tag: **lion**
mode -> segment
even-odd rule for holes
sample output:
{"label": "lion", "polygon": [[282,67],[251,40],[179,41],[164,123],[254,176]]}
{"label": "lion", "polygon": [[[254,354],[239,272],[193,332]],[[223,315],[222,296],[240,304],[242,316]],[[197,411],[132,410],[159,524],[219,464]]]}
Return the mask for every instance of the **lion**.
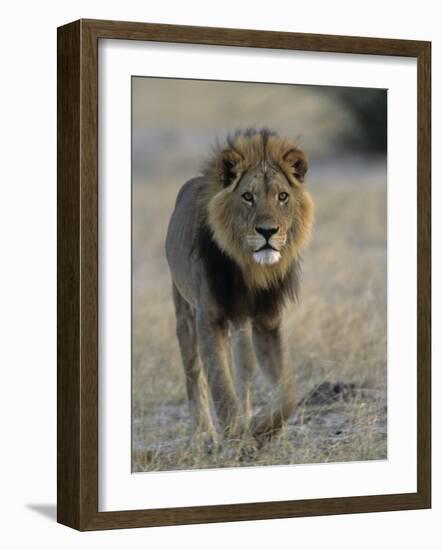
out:
{"label": "lion", "polygon": [[[176,332],[185,374],[187,394],[193,423],[194,434],[216,443],[219,434],[234,440],[250,439],[257,450],[278,433],[293,411],[296,404],[293,371],[288,362],[281,328],[284,306],[298,295],[301,254],[309,242],[314,216],[314,203],[304,184],[308,164],[306,155],[293,140],[281,137],[269,129],[238,130],[217,146],[203,167],[202,175],[186,182],[179,191],[168,228],[166,240],[166,255],[172,279],[172,289],[176,315]],[[252,396],[252,377],[256,362],[274,386],[266,404],[254,411]],[[210,397],[216,414],[211,416]]]}

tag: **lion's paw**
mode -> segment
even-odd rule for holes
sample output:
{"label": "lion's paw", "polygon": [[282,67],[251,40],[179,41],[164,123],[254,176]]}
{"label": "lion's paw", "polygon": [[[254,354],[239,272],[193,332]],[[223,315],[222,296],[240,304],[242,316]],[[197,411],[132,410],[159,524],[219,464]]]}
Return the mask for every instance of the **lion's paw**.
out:
{"label": "lion's paw", "polygon": [[218,448],[218,439],[215,433],[211,432],[197,432],[193,435],[191,443],[193,450],[209,455],[215,453]]}

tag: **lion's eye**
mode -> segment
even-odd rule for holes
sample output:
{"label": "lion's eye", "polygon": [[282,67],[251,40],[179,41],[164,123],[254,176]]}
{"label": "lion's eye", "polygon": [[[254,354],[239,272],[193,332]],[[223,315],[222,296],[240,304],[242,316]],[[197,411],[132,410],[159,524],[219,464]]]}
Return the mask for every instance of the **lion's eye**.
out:
{"label": "lion's eye", "polygon": [[278,194],[279,201],[284,202],[288,199],[288,193],[284,192],[282,192]]}
{"label": "lion's eye", "polygon": [[246,192],[242,194],[242,198],[247,202],[252,203],[253,201],[253,196],[250,192]]}

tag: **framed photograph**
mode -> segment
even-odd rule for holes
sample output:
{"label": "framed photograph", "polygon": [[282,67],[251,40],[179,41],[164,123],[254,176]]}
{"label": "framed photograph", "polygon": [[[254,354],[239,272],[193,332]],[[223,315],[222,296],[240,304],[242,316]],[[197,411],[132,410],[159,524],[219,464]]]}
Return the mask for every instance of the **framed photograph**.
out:
{"label": "framed photograph", "polygon": [[80,530],[91,530],[427,508],[431,507],[430,390],[430,273],[431,47],[430,42],[92,20],[80,20],[58,28],[58,522]]}

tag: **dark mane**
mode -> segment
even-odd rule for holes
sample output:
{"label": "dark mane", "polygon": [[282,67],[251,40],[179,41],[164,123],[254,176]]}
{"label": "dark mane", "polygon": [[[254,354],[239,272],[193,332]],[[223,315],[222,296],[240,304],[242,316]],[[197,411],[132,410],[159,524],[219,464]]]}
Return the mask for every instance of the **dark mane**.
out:
{"label": "dark mane", "polygon": [[196,237],[195,252],[199,254],[203,262],[210,289],[219,307],[224,313],[227,318],[233,321],[247,316],[254,317],[259,315],[272,316],[278,313],[287,301],[296,299],[299,285],[299,262],[295,262],[284,278],[274,285],[266,289],[251,289],[246,285],[240,268],[235,261],[225,254],[218,246],[214,240],[210,228],[203,222]]}

